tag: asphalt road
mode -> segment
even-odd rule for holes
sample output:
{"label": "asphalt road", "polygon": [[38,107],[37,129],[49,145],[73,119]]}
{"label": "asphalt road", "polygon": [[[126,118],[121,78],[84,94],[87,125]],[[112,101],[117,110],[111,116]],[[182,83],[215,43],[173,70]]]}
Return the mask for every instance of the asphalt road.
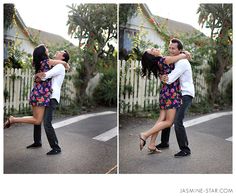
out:
{"label": "asphalt road", "polygon": [[[45,155],[50,149],[44,130],[42,136],[43,144],[42,148],[34,149],[26,149],[26,146],[32,143],[32,125],[28,125],[18,124],[4,130],[4,173],[39,174],[48,174],[52,173],[63,174],[92,174],[117,173],[117,136],[106,134],[112,132],[117,125],[117,115],[115,110],[113,113],[100,115],[91,116],[85,119],[77,119],[70,123],[71,118],[67,119],[57,119],[53,124],[57,126],[56,131],[62,150],[62,154],[51,156]],[[149,129],[155,122],[155,120],[142,118],[137,119],[133,118],[120,119],[121,127],[119,130],[119,173],[124,174],[142,173],[153,174],[161,173],[166,174],[228,174],[232,173],[232,113],[224,116],[218,117],[193,125],[189,125],[187,132],[192,153],[191,156],[182,158],[174,158],[174,154],[179,151],[174,131],[172,127],[170,139],[170,148],[162,151],[160,154],[149,154],[146,148],[140,152],[138,134],[143,131]],[[198,119],[200,116],[192,118],[187,118],[186,121]],[[159,144],[160,136],[157,140]]]}
{"label": "asphalt road", "polygon": [[45,155],[50,149],[44,130],[42,130],[42,138],[43,144],[42,148],[32,149],[26,149],[26,146],[32,143],[33,139],[33,126],[31,125],[22,124],[14,125],[8,129],[4,129],[4,173],[37,174],[49,174],[53,173],[62,174],[94,174],[117,173],[117,130],[114,136],[115,129],[117,126],[117,114],[115,109],[108,114],[91,116],[85,119],[79,119],[82,115],[78,117],[78,119],[73,118],[75,122],[70,123],[72,118],[60,119],[55,120],[54,125],[57,125],[56,132],[60,145],[62,149],[62,153],[57,155]]}
{"label": "asphalt road", "polygon": [[[149,154],[146,146],[141,152],[139,149],[139,141],[138,137],[139,133],[149,129],[155,122],[155,120],[142,119],[125,119],[121,120],[122,127],[119,131],[119,158],[120,162],[119,167],[119,173],[129,174],[127,173],[158,174],[232,174],[232,112],[231,114],[211,119],[211,120],[190,126],[187,129],[187,134],[192,152],[191,156],[180,158],[174,158],[174,154],[178,152],[179,150],[174,130],[172,127],[170,138],[170,145],[169,149],[162,150],[162,152],[158,154]],[[193,118],[189,118],[185,121],[194,120]],[[158,144],[160,141],[160,134],[158,137]],[[199,118],[200,116],[194,118]]]}

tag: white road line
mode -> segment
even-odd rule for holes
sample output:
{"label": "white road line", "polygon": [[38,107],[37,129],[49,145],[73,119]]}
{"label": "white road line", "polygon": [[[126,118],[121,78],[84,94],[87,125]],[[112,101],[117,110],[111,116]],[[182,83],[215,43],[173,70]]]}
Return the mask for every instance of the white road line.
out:
{"label": "white road line", "polygon": [[106,112],[95,113],[89,114],[80,115],[69,119],[58,122],[53,124],[54,129],[60,128],[77,122],[88,118],[93,117],[104,115],[113,114],[117,112],[110,111],[106,111]]}
{"label": "white road line", "polygon": [[105,173],[108,174],[109,174],[116,169],[117,169],[117,165],[115,165],[115,166],[111,168],[108,172]]}
{"label": "white road line", "polygon": [[231,142],[232,142],[232,137],[228,137],[230,138],[224,139]]}
{"label": "white road line", "polygon": [[[207,121],[223,116],[228,115],[232,115],[232,111],[230,112],[224,112],[211,114],[200,117],[195,119],[189,120],[185,122],[184,121],[184,126],[187,127],[193,126]],[[230,138],[224,139],[231,142],[232,142],[232,137],[228,137]]]}
{"label": "white road line", "polygon": [[225,112],[217,113],[206,115],[201,117],[186,121],[185,123],[184,121],[184,126],[187,127],[193,126],[199,124],[213,119],[218,118],[222,116],[228,115],[232,115],[232,111],[230,112]]}
{"label": "white road line", "polygon": [[117,127],[114,128],[109,130],[93,138],[93,139],[105,142],[111,139],[116,136],[117,136],[118,131],[117,128]]}

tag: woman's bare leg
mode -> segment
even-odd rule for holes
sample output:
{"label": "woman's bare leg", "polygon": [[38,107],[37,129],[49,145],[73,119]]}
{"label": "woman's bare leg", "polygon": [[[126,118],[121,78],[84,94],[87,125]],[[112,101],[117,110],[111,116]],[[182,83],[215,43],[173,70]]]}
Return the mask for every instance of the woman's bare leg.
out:
{"label": "woman's bare leg", "polygon": [[[151,135],[151,137],[150,142],[148,147],[151,149],[155,149],[156,148],[155,145],[156,139],[158,135],[158,133],[155,133]],[[160,113],[159,117],[157,121],[154,126],[157,126],[158,123],[165,120],[166,116],[166,110],[161,110]]]}
{"label": "woman's bare leg", "polygon": [[10,118],[10,122],[11,124],[16,123],[24,123],[31,124],[40,125],[43,119],[45,108],[46,107],[33,106],[32,108],[33,112],[33,116],[17,117],[15,117],[11,116]]}
{"label": "woman's bare leg", "polygon": [[159,132],[161,130],[171,126],[173,124],[176,112],[176,109],[168,109],[170,110],[166,110],[166,117],[164,121],[161,121],[153,126],[151,129],[145,132],[141,133],[142,138],[145,140],[150,136],[154,134]]}

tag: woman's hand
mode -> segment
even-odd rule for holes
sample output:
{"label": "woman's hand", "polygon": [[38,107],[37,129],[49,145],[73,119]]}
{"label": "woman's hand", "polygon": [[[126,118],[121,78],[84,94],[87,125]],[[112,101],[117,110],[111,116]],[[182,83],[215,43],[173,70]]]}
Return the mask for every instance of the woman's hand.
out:
{"label": "woman's hand", "polygon": [[186,51],[183,51],[183,53],[187,56],[185,57],[189,60],[191,60],[192,57],[190,52]]}
{"label": "woman's hand", "polygon": [[67,63],[66,62],[65,69],[65,70],[70,71],[70,65]]}

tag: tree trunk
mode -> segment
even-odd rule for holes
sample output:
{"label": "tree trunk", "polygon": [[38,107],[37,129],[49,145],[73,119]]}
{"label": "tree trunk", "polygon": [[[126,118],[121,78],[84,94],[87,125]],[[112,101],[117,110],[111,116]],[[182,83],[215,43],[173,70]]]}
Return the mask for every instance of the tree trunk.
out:
{"label": "tree trunk", "polygon": [[218,86],[224,73],[225,67],[227,67],[228,63],[228,62],[227,58],[224,58],[222,52],[223,51],[218,51],[217,53],[217,57],[219,64],[218,70],[216,71],[215,75],[215,79],[212,84],[211,93],[211,97],[210,97],[213,103],[215,103],[219,97],[220,96],[220,92],[219,91]]}
{"label": "tree trunk", "polygon": [[89,59],[92,57],[87,56],[83,59],[85,59],[84,63],[85,65],[84,72],[85,76],[83,78],[83,83],[80,85],[78,99],[79,103],[83,104],[86,99],[87,99],[86,90],[86,89],[88,85],[89,80],[93,77],[93,74],[95,70],[96,66],[95,66],[97,63],[97,59],[98,59],[96,54],[94,54],[92,60]]}

